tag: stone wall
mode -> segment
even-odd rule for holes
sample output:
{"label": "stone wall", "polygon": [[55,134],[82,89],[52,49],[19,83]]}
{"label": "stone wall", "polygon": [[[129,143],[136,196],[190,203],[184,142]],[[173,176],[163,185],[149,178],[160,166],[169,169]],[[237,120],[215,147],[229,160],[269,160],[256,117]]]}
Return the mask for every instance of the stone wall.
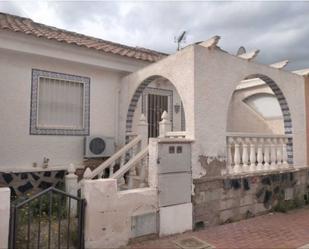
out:
{"label": "stone wall", "polygon": [[52,186],[54,187],[61,188],[64,184],[65,170],[58,170],[56,171],[38,171],[28,172],[10,173],[0,172],[0,187],[9,187],[11,190],[11,194],[14,198],[14,196],[20,196],[24,195],[28,193],[36,193]]}
{"label": "stone wall", "polygon": [[[227,223],[263,214],[276,209],[281,209],[285,206],[299,205],[308,203],[309,193],[309,169],[303,169],[303,170],[281,173],[280,172],[267,175],[257,175],[245,176],[237,178],[225,177],[200,178],[194,180],[195,194],[192,198],[194,208],[193,213],[194,223],[196,226],[208,226]],[[287,201],[284,199],[290,199]]]}

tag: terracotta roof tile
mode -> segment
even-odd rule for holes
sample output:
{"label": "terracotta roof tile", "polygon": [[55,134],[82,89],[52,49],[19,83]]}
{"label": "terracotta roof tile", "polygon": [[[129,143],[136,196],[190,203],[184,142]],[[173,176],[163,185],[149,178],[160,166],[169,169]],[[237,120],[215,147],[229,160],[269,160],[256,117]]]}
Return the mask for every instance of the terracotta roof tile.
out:
{"label": "terracotta roof tile", "polygon": [[73,32],[60,29],[35,22],[28,18],[21,17],[0,12],[0,30],[6,30],[10,31],[23,33],[29,35],[39,38],[54,40],[59,42],[63,42],[69,44],[73,44],[78,46],[105,52],[136,59],[151,62],[155,62],[167,56],[166,54],[152,50],[147,49],[138,47],[132,47],[96,38]]}

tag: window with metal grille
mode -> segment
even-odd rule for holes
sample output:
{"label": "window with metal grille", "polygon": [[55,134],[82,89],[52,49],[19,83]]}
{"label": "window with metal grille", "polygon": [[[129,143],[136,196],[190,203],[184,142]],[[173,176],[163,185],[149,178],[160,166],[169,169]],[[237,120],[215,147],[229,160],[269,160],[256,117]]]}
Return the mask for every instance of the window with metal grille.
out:
{"label": "window with metal grille", "polygon": [[85,135],[89,134],[89,94],[90,82],[89,78],[39,70],[33,70],[32,79],[32,95],[31,118],[30,134],[55,135]]}

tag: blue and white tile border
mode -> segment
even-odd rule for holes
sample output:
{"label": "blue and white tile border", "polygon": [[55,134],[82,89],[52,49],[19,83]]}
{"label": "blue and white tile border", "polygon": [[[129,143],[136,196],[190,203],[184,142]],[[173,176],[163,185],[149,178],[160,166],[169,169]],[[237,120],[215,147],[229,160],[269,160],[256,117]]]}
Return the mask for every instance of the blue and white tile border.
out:
{"label": "blue and white tile border", "polygon": [[[258,78],[262,80],[270,87],[277,99],[281,108],[282,114],[283,115],[284,129],[286,135],[291,135],[292,133],[292,120],[291,115],[287,101],[283,93],[277,84],[272,79],[265,75],[259,74],[254,74],[244,78],[247,79]],[[292,137],[288,139],[287,147],[288,157],[288,163],[291,164],[293,163],[293,139]]]}
{"label": "blue and white tile border", "polygon": [[[36,69],[32,69],[31,97],[30,116],[30,135],[63,135],[82,136],[89,135],[90,131],[90,78],[88,77],[79,76],[61,73],[42,70]],[[38,93],[39,77],[54,78],[54,79],[74,81],[79,82],[84,84],[84,125],[83,129],[45,129],[37,127],[38,103]]]}

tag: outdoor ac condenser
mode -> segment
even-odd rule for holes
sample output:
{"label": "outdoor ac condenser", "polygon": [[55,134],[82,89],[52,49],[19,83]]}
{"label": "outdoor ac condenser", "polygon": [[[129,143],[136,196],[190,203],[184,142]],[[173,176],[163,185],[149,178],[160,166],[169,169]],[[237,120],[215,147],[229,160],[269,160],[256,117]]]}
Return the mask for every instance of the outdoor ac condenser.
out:
{"label": "outdoor ac condenser", "polygon": [[97,136],[86,136],[84,142],[84,157],[87,158],[104,157],[108,157],[112,155],[115,151],[115,149],[114,138],[109,137]]}

